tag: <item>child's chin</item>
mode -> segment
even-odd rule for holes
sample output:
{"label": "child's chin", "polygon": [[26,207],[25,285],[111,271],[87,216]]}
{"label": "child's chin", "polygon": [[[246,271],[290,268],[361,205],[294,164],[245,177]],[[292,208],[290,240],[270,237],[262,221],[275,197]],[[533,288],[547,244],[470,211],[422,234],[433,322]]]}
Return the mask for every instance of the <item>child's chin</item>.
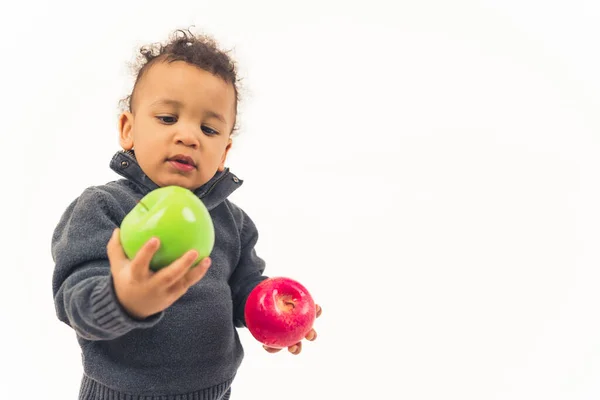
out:
{"label": "child's chin", "polygon": [[187,179],[183,177],[174,177],[176,178],[166,179],[159,184],[160,187],[173,186],[178,186],[183,187],[192,191],[193,191],[200,187],[202,185],[196,185],[188,179]]}

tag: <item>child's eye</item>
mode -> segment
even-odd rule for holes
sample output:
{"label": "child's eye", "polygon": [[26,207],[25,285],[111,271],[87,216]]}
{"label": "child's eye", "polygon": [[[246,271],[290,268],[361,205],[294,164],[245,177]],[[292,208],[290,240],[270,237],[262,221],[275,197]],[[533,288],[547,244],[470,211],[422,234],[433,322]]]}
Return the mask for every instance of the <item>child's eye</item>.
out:
{"label": "child's eye", "polygon": [[177,121],[176,117],[170,116],[157,116],[156,118],[159,120],[163,123],[168,124],[172,124],[176,122]]}
{"label": "child's eye", "polygon": [[219,133],[211,128],[210,128],[206,126],[202,126],[202,130],[205,134],[210,135],[218,135]]}

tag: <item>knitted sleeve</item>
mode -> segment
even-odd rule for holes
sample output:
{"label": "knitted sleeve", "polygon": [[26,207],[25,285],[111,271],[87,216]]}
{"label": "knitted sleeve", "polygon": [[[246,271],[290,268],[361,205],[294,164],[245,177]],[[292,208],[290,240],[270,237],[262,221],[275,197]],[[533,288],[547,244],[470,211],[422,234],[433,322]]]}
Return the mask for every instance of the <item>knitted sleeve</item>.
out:
{"label": "knitted sleeve", "polygon": [[115,293],[106,248],[112,233],[124,216],[124,212],[112,195],[99,188],[88,188],[75,200],[71,203],[63,214],[53,234],[51,248],[53,259],[55,263],[52,281],[52,285],[55,307],[58,319],[73,328],[80,337],[89,340],[108,340],[116,338],[134,329],[153,326],[161,319],[162,313],[154,315],[143,321],[132,318],[120,305]]}
{"label": "knitted sleeve", "polygon": [[238,221],[240,228],[240,255],[239,260],[230,278],[229,283],[232,291],[232,295],[234,310],[234,323],[236,327],[246,327],[244,315],[244,308],[249,294],[258,284],[268,277],[263,275],[265,268],[265,262],[262,258],[258,256],[255,248],[259,235],[255,224],[245,212],[236,207],[240,220]]}

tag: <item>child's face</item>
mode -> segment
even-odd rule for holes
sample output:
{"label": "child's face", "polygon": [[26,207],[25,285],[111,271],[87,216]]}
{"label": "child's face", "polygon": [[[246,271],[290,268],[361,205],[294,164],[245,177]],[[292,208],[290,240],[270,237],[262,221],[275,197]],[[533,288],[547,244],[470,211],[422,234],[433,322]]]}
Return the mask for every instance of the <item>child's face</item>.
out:
{"label": "child's face", "polygon": [[[174,62],[158,62],[150,66],[139,82],[133,98],[132,111],[123,113],[119,120],[121,146],[126,150],[134,149],[138,161],[145,174],[159,186],[177,185],[195,190],[211,179],[217,171],[223,170],[227,154],[231,146],[230,134],[235,122],[235,105],[236,99],[233,85],[193,65],[180,61]],[[190,165],[186,165],[176,161],[182,156],[189,157]]]}

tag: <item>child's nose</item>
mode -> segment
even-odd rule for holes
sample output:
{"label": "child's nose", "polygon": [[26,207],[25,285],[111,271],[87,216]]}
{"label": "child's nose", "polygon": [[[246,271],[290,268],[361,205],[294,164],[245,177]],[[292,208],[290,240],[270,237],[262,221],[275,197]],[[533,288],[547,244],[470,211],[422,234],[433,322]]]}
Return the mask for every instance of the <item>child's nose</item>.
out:
{"label": "child's nose", "polygon": [[199,148],[199,142],[197,134],[191,129],[187,128],[183,128],[178,131],[175,137],[177,144],[182,144],[188,147],[191,147],[195,149]]}

